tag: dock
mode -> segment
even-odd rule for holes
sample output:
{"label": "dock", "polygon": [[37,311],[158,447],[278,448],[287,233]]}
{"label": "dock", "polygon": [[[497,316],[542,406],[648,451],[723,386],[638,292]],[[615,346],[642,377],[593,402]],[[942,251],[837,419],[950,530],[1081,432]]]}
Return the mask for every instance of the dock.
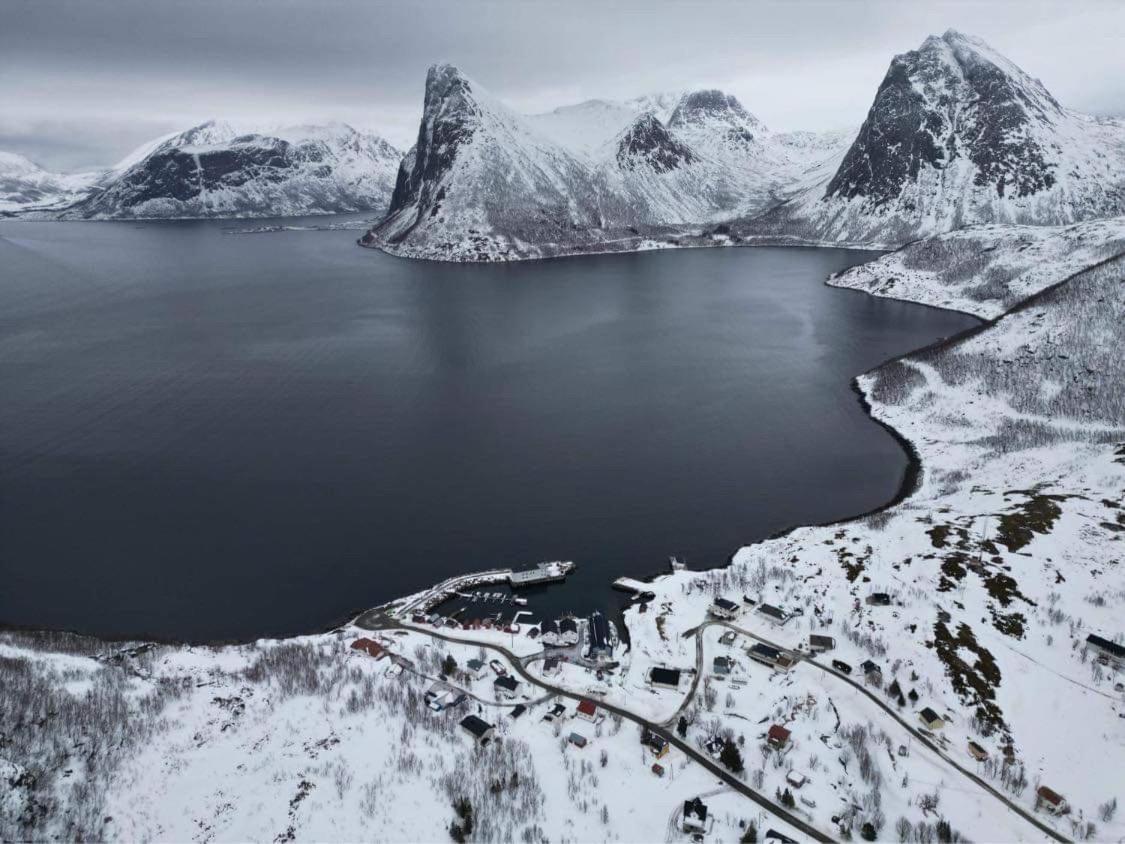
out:
{"label": "dock", "polygon": [[652,600],[655,596],[647,584],[629,577],[619,577],[612,584],[615,589],[633,594],[639,599],[645,601]]}
{"label": "dock", "polygon": [[531,569],[511,572],[508,576],[509,584],[512,588],[516,588],[564,581],[567,575],[576,567],[572,561],[554,561],[541,563]]}

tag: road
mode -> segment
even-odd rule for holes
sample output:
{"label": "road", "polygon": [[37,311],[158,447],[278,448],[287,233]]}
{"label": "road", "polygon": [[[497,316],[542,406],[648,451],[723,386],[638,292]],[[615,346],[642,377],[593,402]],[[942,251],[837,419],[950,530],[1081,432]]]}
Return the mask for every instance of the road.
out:
{"label": "road", "polygon": [[[604,701],[598,701],[599,706],[660,736],[736,791],[815,841],[828,843],[833,840],[783,807],[751,788],[709,757],[690,745],[664,726],[647,720],[625,709]],[[376,608],[360,615],[354,622],[357,626],[372,630],[408,630],[453,643],[479,647],[499,653],[507,659],[515,671],[527,682],[559,696],[578,701],[583,699],[582,695],[545,682],[527,671],[521,659],[502,646],[456,637],[445,633],[404,624],[388,617],[381,609]]]}
{"label": "road", "polygon": [[[809,656],[764,638],[750,631],[728,622],[715,620],[705,622],[692,630],[698,640],[697,652],[701,654],[702,631],[710,626],[720,626],[737,632],[771,647],[797,654],[801,662],[812,666],[832,677],[849,685],[868,698],[906,730],[921,744],[947,764],[980,787],[1046,835],[1059,842],[1070,842],[1067,838],[1039,820],[995,788],[985,780],[962,766],[931,741],[928,737],[905,720],[884,701],[858,682]],[[698,667],[702,672],[702,655],[697,658]]]}

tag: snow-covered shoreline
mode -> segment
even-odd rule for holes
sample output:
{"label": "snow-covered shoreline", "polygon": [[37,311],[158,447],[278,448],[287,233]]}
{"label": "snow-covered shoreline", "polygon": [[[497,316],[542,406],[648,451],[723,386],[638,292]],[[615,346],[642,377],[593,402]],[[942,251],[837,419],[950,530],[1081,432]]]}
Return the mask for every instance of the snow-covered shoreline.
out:
{"label": "snow-covered shoreline", "polygon": [[[989,294],[1022,296],[1014,308],[959,295],[968,282],[918,272],[891,294],[936,306],[955,292],[989,322],[965,334],[896,359],[856,378],[870,413],[916,449],[921,476],[913,494],[874,513],[831,526],[803,527],[738,551],[726,569],[668,574],[647,584],[654,596],[625,613],[632,647],[604,680],[570,664],[550,681],[659,720],[684,712],[686,741],[700,747],[717,735],[740,746],[746,783],[772,800],[792,788],[801,816],[826,833],[872,825],[879,838],[925,837],[938,819],[960,835],[989,840],[1040,840],[1042,832],[969,781],[836,675],[799,662],[786,673],[760,665],[746,651],[757,636],[801,654],[811,632],[835,638],[834,658],[882,667],[877,693],[909,720],[929,706],[945,721],[932,741],[1060,835],[1117,840],[1125,828],[1105,807],[1125,791],[1113,775],[1112,752],[1091,760],[1092,749],[1125,747],[1125,702],[1112,671],[1097,666],[1084,643],[1090,631],[1113,638],[1125,595],[1120,563],[1125,523],[1125,417],[1116,347],[1125,313],[1125,257],[1101,258],[1098,244],[1082,253],[1094,265],[1074,273],[1073,232],[1042,230],[1032,273],[1020,270],[1021,232],[999,227],[953,239],[972,254],[986,236],[1010,272]],[[588,726],[571,712],[562,728],[541,720],[553,704],[533,688],[521,688],[515,702],[498,699],[489,674],[460,674],[479,649],[436,640],[404,620],[403,629],[372,633],[350,624],[323,634],[230,646],[114,645],[59,635],[0,634],[0,715],[15,728],[0,754],[0,768],[11,789],[0,805],[0,837],[437,839],[447,835],[457,794],[472,800],[480,839],[674,840],[675,807],[700,794],[715,812],[714,840],[737,840],[745,822],[786,829],[732,793],[717,793],[705,770],[675,750],[664,762],[672,775],[656,777],[635,725],[607,719]],[[462,713],[432,713],[421,698],[450,656],[460,667],[454,679],[504,739],[494,750],[476,750],[456,725]],[[904,249],[837,277],[838,286],[877,290],[909,257]],[[658,666],[701,671],[697,697],[651,687],[648,672]],[[701,627],[716,595],[738,603],[735,643],[720,642],[721,627]],[[411,666],[400,676],[348,644],[371,634]],[[1042,783],[1066,795],[1072,815],[1056,821],[1034,811],[1034,789]],[[785,751],[758,751],[769,723],[784,724],[792,737]],[[506,646],[507,634],[468,630],[457,637]],[[482,768],[505,773],[498,791],[471,775]],[[721,679],[708,668],[720,654],[733,660],[733,673]],[[764,602],[785,609],[783,625],[756,610]],[[50,730],[32,726],[53,710],[67,713]],[[965,755],[970,739],[989,757],[978,763]],[[517,700],[529,709],[518,721],[506,713]],[[565,738],[578,731],[591,746],[582,750]],[[521,640],[519,654],[533,655],[533,642]],[[886,606],[867,600],[876,592],[888,595]],[[1043,727],[1064,718],[1066,733]]]}

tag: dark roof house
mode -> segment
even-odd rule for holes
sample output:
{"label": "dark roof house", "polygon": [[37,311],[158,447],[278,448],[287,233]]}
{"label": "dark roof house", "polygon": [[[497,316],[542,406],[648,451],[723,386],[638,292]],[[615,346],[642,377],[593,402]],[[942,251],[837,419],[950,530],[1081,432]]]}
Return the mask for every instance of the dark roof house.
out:
{"label": "dark roof house", "polygon": [[691,800],[685,801],[683,809],[682,828],[685,833],[693,833],[705,831],[708,809],[698,796]]}
{"label": "dark roof house", "polygon": [[473,715],[469,715],[460,722],[461,727],[474,737],[478,744],[484,745],[490,741],[494,727],[477,716]]}
{"label": "dark roof house", "polygon": [[681,672],[678,670],[656,667],[650,671],[650,680],[653,685],[674,689],[678,689]]}

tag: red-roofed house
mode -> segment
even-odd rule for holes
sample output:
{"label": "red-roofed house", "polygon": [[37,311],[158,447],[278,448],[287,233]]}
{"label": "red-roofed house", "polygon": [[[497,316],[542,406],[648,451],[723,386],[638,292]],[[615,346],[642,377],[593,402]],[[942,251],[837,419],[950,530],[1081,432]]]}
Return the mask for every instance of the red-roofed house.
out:
{"label": "red-roofed house", "polygon": [[577,716],[594,723],[598,717],[598,710],[596,705],[590,700],[584,699],[578,704],[576,712]]}
{"label": "red-roofed house", "polygon": [[376,642],[368,638],[361,638],[352,642],[351,648],[362,651],[377,659],[384,657],[387,653],[383,646]]}
{"label": "red-roofed house", "polygon": [[780,750],[785,748],[789,744],[791,733],[788,729],[776,724],[770,727],[767,734],[767,741],[770,746]]}

